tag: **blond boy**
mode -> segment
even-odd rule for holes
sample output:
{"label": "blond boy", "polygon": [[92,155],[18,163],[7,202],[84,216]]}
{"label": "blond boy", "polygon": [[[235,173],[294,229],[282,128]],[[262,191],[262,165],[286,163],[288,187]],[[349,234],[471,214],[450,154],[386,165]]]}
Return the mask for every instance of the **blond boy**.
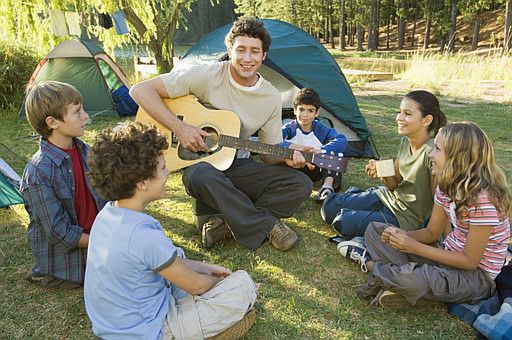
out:
{"label": "blond boy", "polygon": [[89,185],[86,175],[88,168],[86,160],[89,147],[78,138],[83,135],[89,116],[84,110],[80,93],[71,85],[55,81],[48,81],[34,85],[28,93],[26,103],[27,119],[35,131],[41,136],[39,148],[27,165],[24,171],[20,188],[30,220],[28,228],[28,240],[36,263],[27,273],[25,277],[28,281],[38,283],[43,286],[67,289],[83,286],[85,272],[86,254],[91,226],[98,212],[103,206],[105,202],[97,196]]}

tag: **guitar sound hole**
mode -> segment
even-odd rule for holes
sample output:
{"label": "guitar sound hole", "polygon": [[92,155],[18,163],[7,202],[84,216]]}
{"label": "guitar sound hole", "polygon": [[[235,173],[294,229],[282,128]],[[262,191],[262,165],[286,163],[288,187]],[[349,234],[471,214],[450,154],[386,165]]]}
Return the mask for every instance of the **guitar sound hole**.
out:
{"label": "guitar sound hole", "polygon": [[208,156],[220,150],[219,141],[219,136],[218,132],[214,128],[210,127],[203,127],[201,129],[209,133],[210,135],[203,138],[204,141],[208,148],[208,151],[204,152],[193,152],[182,147],[181,144],[178,147],[178,156],[180,159],[189,161],[194,160],[200,159]]}
{"label": "guitar sound hole", "polygon": [[219,135],[217,131],[213,128],[211,127],[203,127],[202,130],[210,134],[210,135],[203,138],[204,141],[208,148],[208,152],[215,152],[215,151],[219,146]]}

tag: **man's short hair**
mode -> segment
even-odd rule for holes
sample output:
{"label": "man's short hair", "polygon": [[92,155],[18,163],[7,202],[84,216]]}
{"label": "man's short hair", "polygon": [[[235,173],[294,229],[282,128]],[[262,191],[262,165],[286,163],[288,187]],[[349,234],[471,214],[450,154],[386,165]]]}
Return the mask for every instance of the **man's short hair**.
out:
{"label": "man's short hair", "polygon": [[319,95],[314,89],[310,88],[301,88],[303,89],[299,90],[294,99],[294,109],[296,109],[298,105],[310,105],[314,106],[317,110],[320,108],[321,104],[320,96]]}
{"label": "man's short hair", "polygon": [[236,20],[228,33],[225,38],[225,45],[227,46],[228,50],[232,48],[235,39],[239,36],[244,36],[261,39],[262,44],[263,52],[267,52],[269,50],[271,42],[271,38],[269,33],[265,28],[262,21],[256,18],[252,17],[241,17]]}
{"label": "man's short hair", "polygon": [[88,159],[90,170],[88,174],[92,185],[99,195],[109,200],[114,200],[131,198],[135,193],[136,186],[138,182],[155,177],[157,173],[158,159],[169,146],[164,134],[160,133],[156,127],[138,122],[126,122],[113,128],[106,129],[97,134],[94,144],[91,148]]}
{"label": "man's short hair", "polygon": [[69,84],[56,81],[45,81],[30,87],[25,103],[27,119],[34,130],[46,139],[51,135],[53,130],[46,124],[46,118],[50,116],[58,120],[63,121],[66,114],[66,107],[70,104],[82,104],[82,97],[79,91],[73,86]]}

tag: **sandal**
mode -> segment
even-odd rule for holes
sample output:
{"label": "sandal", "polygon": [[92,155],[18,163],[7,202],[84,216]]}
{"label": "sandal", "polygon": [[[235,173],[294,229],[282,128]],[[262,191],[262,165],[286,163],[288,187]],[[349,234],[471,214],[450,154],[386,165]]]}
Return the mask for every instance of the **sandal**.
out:
{"label": "sandal", "polygon": [[330,186],[322,186],[318,191],[317,195],[312,199],[317,202],[321,202],[325,200],[328,196],[334,192],[333,188]]}

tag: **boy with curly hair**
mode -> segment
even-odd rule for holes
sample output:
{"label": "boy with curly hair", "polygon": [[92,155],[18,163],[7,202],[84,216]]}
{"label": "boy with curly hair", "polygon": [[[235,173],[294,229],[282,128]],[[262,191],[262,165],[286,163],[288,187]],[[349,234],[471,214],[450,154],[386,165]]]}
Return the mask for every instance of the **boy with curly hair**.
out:
{"label": "boy with curly hair", "polygon": [[165,233],[160,222],[143,212],[149,203],[164,197],[166,191],[165,184],[169,173],[162,153],[169,147],[166,138],[153,127],[140,123],[129,122],[112,129],[108,129],[98,134],[89,158],[91,169],[89,174],[93,185],[100,194],[110,200],[97,217],[91,234],[84,291],[85,304],[88,315],[92,322],[94,334],[103,339],[123,338],[138,339],[201,339],[221,334],[226,338],[240,337],[247,332],[254,322],[256,314],[252,308],[256,297],[256,287],[247,273],[243,271],[232,272],[225,267],[187,259],[182,249],[175,246]]}
{"label": "boy with curly hair", "polygon": [[88,170],[87,158],[89,146],[77,138],[83,135],[89,117],[83,108],[81,94],[71,85],[55,81],[46,81],[33,86],[27,95],[26,104],[27,119],[36,132],[41,135],[39,148],[25,168],[20,186],[26,209],[29,215],[28,240],[36,263],[27,273],[25,277],[28,281],[47,287],[69,289],[81,287],[84,280],[87,248],[91,227],[98,212],[105,203],[90,187],[86,174]]}

